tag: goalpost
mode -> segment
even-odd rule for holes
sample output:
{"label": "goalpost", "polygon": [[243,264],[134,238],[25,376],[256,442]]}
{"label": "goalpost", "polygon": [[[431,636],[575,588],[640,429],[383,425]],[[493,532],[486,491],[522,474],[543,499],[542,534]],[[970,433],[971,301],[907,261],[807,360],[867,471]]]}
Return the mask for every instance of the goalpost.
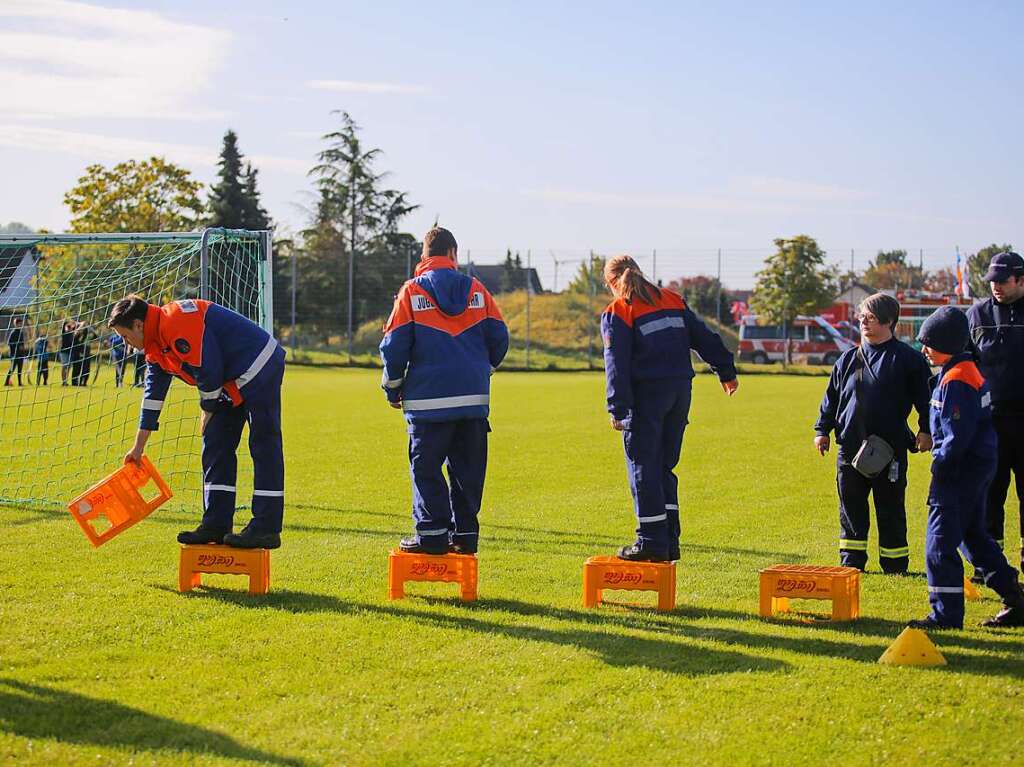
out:
{"label": "goalpost", "polygon": [[[0,374],[15,369],[8,386],[0,387],[0,506],[59,507],[119,466],[137,430],[142,388],[135,387],[137,358],[125,353],[120,365],[106,321],[114,301],[135,292],[156,305],[183,298],[206,298],[240,313],[273,333],[272,238],[269,231],[211,229],[193,233],[73,234],[30,234],[0,237]],[[195,389],[174,381],[162,412],[160,429],[149,442],[147,453],[176,494],[172,502],[178,508],[199,508],[202,483],[200,464],[199,409]],[[9,351],[10,330],[21,320],[22,339],[21,386]],[[240,460],[240,486],[251,482],[251,466]],[[123,386],[115,386],[119,366],[123,373]],[[65,329],[68,322],[76,323],[70,337]],[[43,385],[42,372],[48,368],[48,384]]]}

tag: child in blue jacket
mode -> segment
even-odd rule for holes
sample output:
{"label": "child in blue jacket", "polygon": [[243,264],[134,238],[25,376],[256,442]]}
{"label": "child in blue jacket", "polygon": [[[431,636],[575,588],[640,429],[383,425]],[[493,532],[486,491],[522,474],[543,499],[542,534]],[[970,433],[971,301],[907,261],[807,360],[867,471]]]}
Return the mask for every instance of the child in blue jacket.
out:
{"label": "child in blue jacket", "polygon": [[[509,346],[509,334],[497,305],[481,282],[457,271],[457,242],[450,231],[436,227],[425,234],[422,257],[413,279],[406,282],[399,291],[380,346],[384,367],[382,387],[392,407],[403,409],[408,424],[410,469],[412,480],[415,533],[399,542],[403,551],[432,554],[474,554],[478,551],[479,517],[486,471],[490,376],[504,358]],[[447,468],[450,486],[446,483],[442,468]]]}
{"label": "child in blue jacket", "polygon": [[969,324],[964,312],[949,306],[940,308],[923,323],[918,338],[929,361],[942,369],[934,379],[929,418],[933,442],[932,478],[928,497],[929,507],[926,541],[926,566],[931,614],[923,619],[908,622],[914,628],[962,628],[964,619],[964,572],[960,554],[961,549],[983,579],[1003,600],[1003,610],[982,625],[1002,627],[1024,627],[1024,596],[1015,571],[985,527],[986,492],[996,468],[996,437],[992,422],[990,390],[968,352]]}
{"label": "child in blue jacket", "polygon": [[638,523],[636,543],[620,548],[618,557],[635,561],[677,561],[680,537],[678,482],[673,470],[678,462],[691,399],[691,383],[694,375],[690,354],[692,348],[716,371],[726,393],[732,396],[738,385],[733,357],[720,338],[690,310],[680,295],[647,282],[633,257],[619,256],[609,259],[604,271],[605,282],[615,298],[602,315],[608,410],[613,428],[623,432],[627,469]]}

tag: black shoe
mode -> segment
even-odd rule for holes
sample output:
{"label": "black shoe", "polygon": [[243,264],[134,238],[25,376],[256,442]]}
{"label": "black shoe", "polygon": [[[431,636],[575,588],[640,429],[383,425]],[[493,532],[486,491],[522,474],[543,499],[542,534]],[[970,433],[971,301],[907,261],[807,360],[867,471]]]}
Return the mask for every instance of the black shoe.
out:
{"label": "black shoe", "polygon": [[[463,555],[473,555],[477,554],[478,547],[476,542],[471,543],[464,539],[462,542],[454,542],[450,543],[448,549],[449,553]],[[469,536],[460,536],[460,538],[469,538]]]}
{"label": "black shoe", "polygon": [[962,627],[939,623],[933,616],[930,615],[923,619],[915,619],[907,622],[907,627],[922,630],[935,630],[958,629]]}
{"label": "black shoe", "polygon": [[681,556],[680,552],[680,548],[677,546],[669,546],[668,559],[670,561],[679,561]]}
{"label": "black shoe", "polygon": [[[399,545],[402,551],[408,553],[418,553],[432,555],[443,555],[449,553],[449,548],[446,541],[442,542],[441,549],[436,546],[430,547],[424,545],[423,539],[419,536],[414,534],[401,540]],[[442,536],[437,536],[440,540]]]}
{"label": "black shoe", "polygon": [[620,548],[617,555],[620,559],[631,561],[666,562],[669,561],[666,553],[645,545],[641,542],[635,542],[634,544]]}
{"label": "black shoe", "polygon": [[201,524],[193,531],[182,531],[177,536],[177,541],[182,544],[189,545],[220,544],[224,544],[225,536],[231,532],[230,529],[226,530],[211,527]]}
{"label": "black shoe", "polygon": [[992,618],[982,622],[981,625],[987,627],[1001,627],[1005,628],[1024,627],[1024,608],[1018,607],[1005,607]]}
{"label": "black shoe", "polygon": [[223,541],[225,545],[235,548],[252,549],[278,549],[281,544],[280,534],[275,532],[261,532],[253,528],[251,524],[245,527],[239,534],[229,533],[225,535]]}

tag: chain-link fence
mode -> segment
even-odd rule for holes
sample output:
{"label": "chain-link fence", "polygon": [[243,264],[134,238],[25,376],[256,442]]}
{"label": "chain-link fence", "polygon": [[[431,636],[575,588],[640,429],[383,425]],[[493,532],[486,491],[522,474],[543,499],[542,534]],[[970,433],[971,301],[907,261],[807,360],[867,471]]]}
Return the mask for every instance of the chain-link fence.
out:
{"label": "chain-link fence", "polygon": [[[610,299],[601,277],[605,257],[626,252],[635,258],[652,281],[684,292],[691,307],[719,332],[732,349],[738,345],[736,315],[746,308],[757,273],[775,249],[771,245],[761,248],[711,248],[579,249],[523,248],[459,249],[460,269],[480,279],[494,295],[509,326],[512,342],[506,366],[533,369],[594,369],[603,366],[599,315]],[[410,240],[369,254],[357,253],[352,265],[352,300],[348,290],[349,257],[345,252],[315,258],[287,241],[275,243],[274,286],[275,323],[278,335],[295,361],[314,364],[377,364],[382,328],[402,281],[412,275],[419,258],[418,245]],[[826,250],[838,276],[837,303],[850,291],[851,275],[861,274],[877,256],[879,248],[834,248]],[[933,274],[955,266],[955,247],[907,249],[907,264]],[[906,285],[878,286],[897,291]]]}

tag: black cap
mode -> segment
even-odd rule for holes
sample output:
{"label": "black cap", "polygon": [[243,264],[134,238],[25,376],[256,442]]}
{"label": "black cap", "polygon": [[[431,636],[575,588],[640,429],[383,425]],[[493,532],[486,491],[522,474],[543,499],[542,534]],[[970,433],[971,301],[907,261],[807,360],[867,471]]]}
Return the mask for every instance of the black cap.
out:
{"label": "black cap", "polygon": [[985,282],[1004,282],[1012,276],[1017,277],[1024,276],[1024,259],[1016,253],[1007,251],[999,253],[992,257],[988,270],[984,277]]}
{"label": "black cap", "polygon": [[951,306],[942,306],[926,319],[920,329],[917,340],[923,344],[941,353],[953,355],[961,353],[966,349],[970,333],[968,320],[964,312]]}

